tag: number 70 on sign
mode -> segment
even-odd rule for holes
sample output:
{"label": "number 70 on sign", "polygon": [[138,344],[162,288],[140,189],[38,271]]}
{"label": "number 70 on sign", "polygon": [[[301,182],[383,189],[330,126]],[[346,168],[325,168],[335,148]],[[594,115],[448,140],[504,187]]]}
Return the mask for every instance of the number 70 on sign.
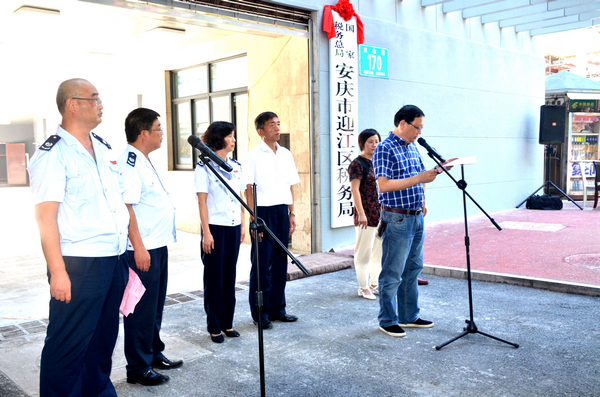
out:
{"label": "number 70 on sign", "polygon": [[360,75],[369,77],[388,78],[388,57],[389,49],[364,45],[359,45],[360,61]]}

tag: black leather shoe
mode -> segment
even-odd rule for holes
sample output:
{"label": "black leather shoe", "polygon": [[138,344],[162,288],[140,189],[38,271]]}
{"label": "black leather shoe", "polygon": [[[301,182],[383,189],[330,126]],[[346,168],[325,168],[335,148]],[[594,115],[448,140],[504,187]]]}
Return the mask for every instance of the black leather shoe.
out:
{"label": "black leather shoe", "polygon": [[183,361],[182,360],[172,361],[163,356],[155,358],[151,365],[152,368],[165,369],[172,369],[181,367],[183,365]]}
{"label": "black leather shoe", "polygon": [[283,314],[285,315],[277,316],[279,317],[270,318],[271,321],[291,322],[294,322],[298,320],[298,317],[293,315]]}
{"label": "black leather shoe", "polygon": [[235,330],[232,329],[231,331],[223,330],[223,333],[228,337],[240,337],[240,333]]}
{"label": "black leather shoe", "polygon": [[224,338],[222,333],[216,336],[210,335],[212,342],[217,343],[222,343],[224,342]]}
{"label": "black leather shoe", "polygon": [[[264,320],[262,323],[262,329],[271,329],[273,328],[273,324],[268,320]],[[258,327],[258,323],[257,321],[253,321],[254,325]]]}
{"label": "black leather shoe", "polygon": [[131,377],[127,377],[127,382],[133,384],[137,383],[141,384],[145,386],[154,386],[163,384],[169,381],[169,377],[156,372],[151,369],[143,374],[137,376]]}

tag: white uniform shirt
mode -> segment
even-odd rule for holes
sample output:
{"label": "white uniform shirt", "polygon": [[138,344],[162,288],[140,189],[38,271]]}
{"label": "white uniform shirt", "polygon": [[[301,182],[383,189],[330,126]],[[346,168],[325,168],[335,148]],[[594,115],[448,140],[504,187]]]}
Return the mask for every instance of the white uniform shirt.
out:
{"label": "white uniform shirt", "polygon": [[248,152],[244,164],[245,185],[256,183],[257,187],[257,205],[262,207],[267,206],[281,205],[282,204],[289,205],[293,204],[293,198],[291,192],[291,186],[301,182],[295,164],[293,156],[289,150],[277,144],[277,149],[276,153],[265,143],[262,140],[259,144]]}
{"label": "white uniform shirt", "polygon": [[[176,241],[175,212],[174,205],[159,176],[153,166],[143,153],[133,146],[129,144],[118,160],[118,164],[123,174],[124,185],[126,190],[123,196],[125,204],[131,204],[136,216],[138,229],[145,248],[149,250],[163,247]],[[128,240],[127,250],[134,250],[130,240]]]}
{"label": "white uniform shirt", "polygon": [[[197,193],[207,193],[208,222],[213,225],[228,226],[236,226],[241,224],[241,203],[233,196],[216,176],[200,161],[195,170],[195,184]],[[241,173],[241,165],[236,161],[228,158],[227,162],[234,169],[229,173],[213,162],[211,164],[223,178],[232,189],[238,194],[245,189]]]}
{"label": "white uniform shirt", "polygon": [[111,154],[108,144],[93,134],[90,135],[95,155],[96,161],[77,139],[59,126],[57,132],[61,139],[53,145],[50,139],[36,151],[30,162],[29,168],[31,187],[35,204],[46,202],[60,202],[57,219],[60,236],[61,251],[63,256],[102,257],[119,255],[125,252],[128,232],[129,214],[121,196],[123,189],[121,173]]}

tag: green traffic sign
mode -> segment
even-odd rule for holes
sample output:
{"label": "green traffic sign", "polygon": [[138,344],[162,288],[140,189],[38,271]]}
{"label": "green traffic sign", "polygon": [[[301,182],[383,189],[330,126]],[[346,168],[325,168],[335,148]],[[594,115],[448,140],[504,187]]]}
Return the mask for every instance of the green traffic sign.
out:
{"label": "green traffic sign", "polygon": [[370,77],[385,78],[389,78],[388,73],[388,57],[389,49],[364,45],[359,45],[360,61],[360,75]]}

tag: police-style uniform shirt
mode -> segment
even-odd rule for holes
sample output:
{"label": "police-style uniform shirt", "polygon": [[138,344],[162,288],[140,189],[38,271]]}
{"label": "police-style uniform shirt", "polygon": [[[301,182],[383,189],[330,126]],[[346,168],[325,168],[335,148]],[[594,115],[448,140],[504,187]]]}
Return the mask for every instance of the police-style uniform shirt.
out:
{"label": "police-style uniform shirt", "polygon": [[[241,204],[203,162],[199,161],[195,170],[195,184],[197,193],[207,193],[207,198],[208,220],[209,224],[223,226],[236,226],[241,224]],[[227,162],[234,169],[229,173],[213,162],[211,164],[237,195],[246,188],[243,182],[240,163],[228,157]]]}
{"label": "police-style uniform shirt", "polygon": [[[149,250],[163,247],[176,241],[175,207],[158,174],[153,166],[143,153],[133,146],[129,144],[118,160],[118,165],[122,172],[125,189],[123,196],[124,202],[132,205],[136,217],[138,229],[145,248]],[[130,240],[128,240],[127,250],[134,250]]]}
{"label": "police-style uniform shirt", "polygon": [[300,182],[300,179],[295,164],[293,156],[289,150],[276,143],[277,147],[276,153],[262,140],[258,145],[249,151],[246,156],[244,163],[244,167],[245,185],[256,183],[257,187],[257,205],[261,207],[279,205],[283,204],[288,205],[293,204],[293,198],[290,187]]}
{"label": "police-style uniform shirt", "polygon": [[126,250],[129,220],[129,214],[122,198],[123,189],[121,173],[112,154],[109,144],[93,133],[90,134],[96,160],[92,156],[74,136],[59,126],[56,134],[49,138],[35,153],[30,162],[29,168],[31,187],[35,204],[46,202],[60,202],[57,219],[60,236],[61,251],[63,256],[94,257],[102,257],[120,255]]}
{"label": "police-style uniform shirt", "polygon": [[[392,180],[403,179],[418,175],[425,170],[421,156],[414,142],[409,144],[401,138],[392,133],[378,145],[373,155],[373,162],[376,178],[383,177]],[[422,183],[420,183],[402,190],[389,192],[379,192],[378,199],[381,204],[387,207],[410,210],[417,210],[422,208],[424,200],[424,188]]]}

